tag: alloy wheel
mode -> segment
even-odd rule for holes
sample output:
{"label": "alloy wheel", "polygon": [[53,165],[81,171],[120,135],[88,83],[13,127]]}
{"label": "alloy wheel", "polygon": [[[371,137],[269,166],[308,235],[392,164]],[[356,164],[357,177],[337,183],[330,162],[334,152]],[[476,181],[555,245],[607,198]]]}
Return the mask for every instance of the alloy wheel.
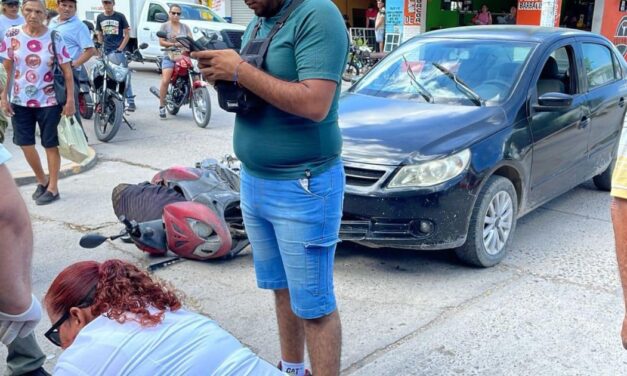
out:
{"label": "alloy wheel", "polygon": [[483,242],[486,252],[491,255],[495,255],[502,251],[510,235],[512,227],[514,210],[512,200],[508,192],[500,191],[492,199],[488,207],[484,218],[483,237]]}

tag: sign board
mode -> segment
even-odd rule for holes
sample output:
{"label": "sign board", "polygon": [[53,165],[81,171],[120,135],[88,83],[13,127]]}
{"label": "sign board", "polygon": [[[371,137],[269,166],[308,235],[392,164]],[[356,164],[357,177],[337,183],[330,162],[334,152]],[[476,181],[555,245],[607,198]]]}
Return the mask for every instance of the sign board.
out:
{"label": "sign board", "polygon": [[409,39],[416,35],[420,34],[421,32],[423,21],[423,0],[404,0],[404,10],[403,31],[402,40],[404,41]]}
{"label": "sign board", "polygon": [[517,24],[522,25],[535,25],[551,27],[558,27],[559,25],[561,8],[561,0],[519,0],[518,3],[517,20]]}
{"label": "sign board", "polygon": [[405,0],[387,0],[385,4],[385,33],[393,33],[402,34],[403,30],[404,6]]}

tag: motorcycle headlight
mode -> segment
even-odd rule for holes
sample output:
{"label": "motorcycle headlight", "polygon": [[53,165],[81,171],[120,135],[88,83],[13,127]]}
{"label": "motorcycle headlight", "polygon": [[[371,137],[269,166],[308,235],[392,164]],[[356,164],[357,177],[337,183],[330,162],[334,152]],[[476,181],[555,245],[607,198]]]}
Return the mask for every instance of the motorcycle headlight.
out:
{"label": "motorcycle headlight", "polygon": [[470,159],[471,153],[469,149],[465,149],[457,153],[440,159],[404,166],[398,171],[388,185],[388,188],[425,187],[437,185],[447,181],[459,175],[467,169]]}
{"label": "motorcycle headlight", "polygon": [[195,234],[199,237],[206,240],[213,234],[213,230],[205,223],[196,220],[194,219],[188,218],[186,219]]}
{"label": "motorcycle headlight", "polygon": [[108,72],[109,74],[115,81],[120,82],[124,82],[126,78],[128,72],[128,68],[113,64],[110,64],[109,67],[110,68]]}

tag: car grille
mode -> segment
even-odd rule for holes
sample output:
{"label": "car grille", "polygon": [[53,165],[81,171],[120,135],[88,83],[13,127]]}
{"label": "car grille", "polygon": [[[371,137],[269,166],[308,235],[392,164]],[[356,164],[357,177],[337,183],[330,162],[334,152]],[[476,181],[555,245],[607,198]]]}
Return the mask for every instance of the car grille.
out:
{"label": "car grille", "polygon": [[386,171],[382,170],[377,170],[345,166],[346,182],[347,185],[363,187],[374,185],[384,175]]}
{"label": "car grille", "polygon": [[223,40],[226,42],[229,47],[233,49],[240,50],[242,41],[243,31],[233,30],[223,30],[222,33]]}

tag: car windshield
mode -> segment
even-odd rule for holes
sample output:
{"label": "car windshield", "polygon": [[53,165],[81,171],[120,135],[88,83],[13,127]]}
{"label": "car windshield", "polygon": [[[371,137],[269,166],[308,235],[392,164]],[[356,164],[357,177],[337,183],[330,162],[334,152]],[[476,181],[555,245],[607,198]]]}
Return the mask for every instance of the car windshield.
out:
{"label": "car windshield", "polygon": [[380,63],[352,88],[350,92],[389,98],[417,100],[438,103],[473,105],[499,103],[507,98],[518,80],[525,63],[537,44],[514,41],[460,40],[428,38],[422,38],[403,44]]}
{"label": "car windshield", "polygon": [[207,7],[198,5],[175,3],[168,3],[168,6],[176,5],[181,7],[181,20],[196,20],[218,22],[227,22],[212,10]]}

